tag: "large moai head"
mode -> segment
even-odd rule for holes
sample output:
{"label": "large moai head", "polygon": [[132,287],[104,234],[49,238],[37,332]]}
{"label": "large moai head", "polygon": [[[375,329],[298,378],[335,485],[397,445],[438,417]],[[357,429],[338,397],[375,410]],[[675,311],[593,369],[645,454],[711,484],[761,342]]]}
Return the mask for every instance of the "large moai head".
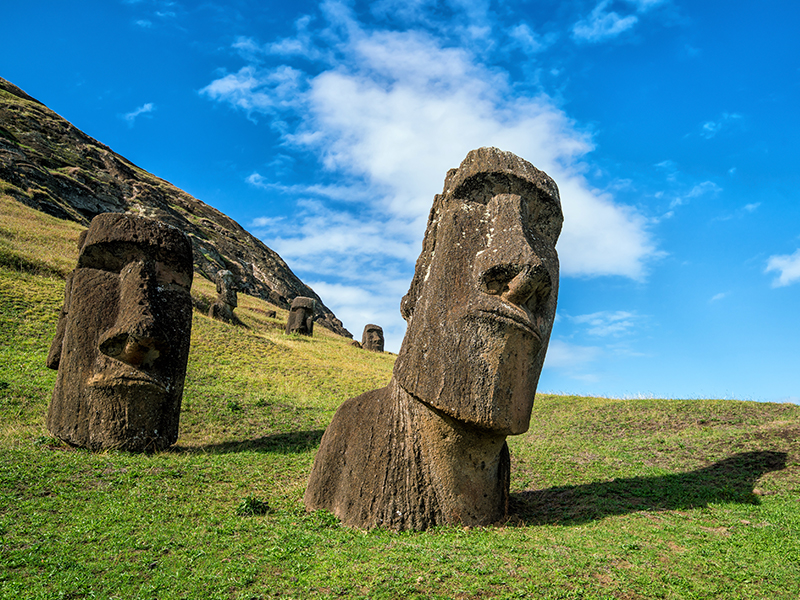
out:
{"label": "large moai head", "polygon": [[309,336],[313,335],[313,318],[316,305],[315,299],[307,297],[298,296],[293,299],[287,321],[285,332],[287,334],[296,333]]}
{"label": "large moai head", "polygon": [[232,307],[237,307],[238,303],[237,290],[234,274],[228,270],[220,270],[216,276],[216,290],[218,295],[217,302],[221,302]]}
{"label": "large moai head", "polygon": [[192,314],[190,291],[193,274],[191,243],[181,231],[162,222],[128,214],[106,213],[95,217],[82,240],[77,266],[67,281],[64,304],[48,359],[48,366],[59,371],[47,419],[47,427],[53,435],[73,445],[94,449],[117,448],[134,451],[147,451],[165,448],[176,441],[183,388],[189,351]]}
{"label": "large moai head", "polygon": [[367,324],[364,329],[362,336],[361,347],[364,349],[375,352],[384,352],[384,337],[382,328],[380,326],[373,324]]}
{"label": "large moai head", "polygon": [[555,248],[563,220],[557,186],[551,178],[518,156],[489,147],[471,151],[458,168],[448,172],[442,195],[436,195],[409,293],[402,300],[401,311],[409,326],[393,373],[397,381],[406,392],[454,418],[501,434],[518,434],[527,431],[535,393],[555,315],[558,284],[558,260]]}

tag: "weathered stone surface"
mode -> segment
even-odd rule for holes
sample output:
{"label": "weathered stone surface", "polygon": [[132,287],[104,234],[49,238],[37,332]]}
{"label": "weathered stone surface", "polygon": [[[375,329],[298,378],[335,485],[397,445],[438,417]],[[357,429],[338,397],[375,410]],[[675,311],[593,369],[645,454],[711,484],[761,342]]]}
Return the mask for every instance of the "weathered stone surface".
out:
{"label": "weathered stone surface", "polygon": [[289,309],[292,299],[298,296],[315,298],[315,322],[344,337],[353,337],[316,294],[295,275],[281,257],[227,216],[167,182],[146,172],[98,141],[87,135],[9,82],[0,77],[0,182],[5,193],[28,206],[55,216],[87,225],[95,215],[108,212],[131,213],[153,218],[174,226],[187,234],[192,244],[195,270],[213,282],[217,270],[226,269],[233,272],[240,292],[261,298],[281,308]]}
{"label": "weathered stone surface", "polygon": [[435,197],[411,286],[400,307],[409,325],[389,385],[343,403],[323,436],[304,498],[307,509],[328,509],[350,526],[420,530],[447,522],[477,526],[495,523],[506,515],[509,492],[509,454],[505,438],[528,430],[534,396],[555,315],[558,281],[558,261],[555,246],[563,220],[557,186],[548,176],[515,155],[491,147],[471,151],[458,169],[449,171],[442,194]]}
{"label": "weathered stone surface", "polygon": [[364,329],[362,336],[361,348],[375,352],[384,352],[384,337],[382,328],[380,326],[373,324],[367,324]]}
{"label": "weathered stone surface", "polygon": [[287,334],[295,333],[309,336],[313,336],[313,323],[315,304],[315,299],[306,297],[297,297],[292,302],[290,311],[288,317],[285,332]]}
{"label": "weathered stone surface", "polygon": [[190,289],[193,275],[191,243],[181,231],[164,223],[143,217],[109,212],[95,217],[80,244],[81,248],[77,266],[66,282],[65,299],[46,365],[59,371],[47,418],[47,427],[53,435],[72,445],[94,449],[116,448],[133,451],[161,450],[177,440],[181,401],[189,351],[192,316]]}
{"label": "weathered stone surface", "polygon": [[210,306],[208,314],[211,317],[232,324],[239,324],[240,322],[233,312],[238,303],[236,282],[233,273],[228,270],[220,270],[216,276],[216,290],[218,295],[216,301]]}

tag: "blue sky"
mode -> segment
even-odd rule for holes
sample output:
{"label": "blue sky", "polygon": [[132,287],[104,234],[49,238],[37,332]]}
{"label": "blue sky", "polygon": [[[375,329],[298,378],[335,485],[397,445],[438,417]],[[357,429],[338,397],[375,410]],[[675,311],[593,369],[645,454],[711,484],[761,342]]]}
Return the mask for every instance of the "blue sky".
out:
{"label": "blue sky", "polygon": [[559,244],[561,280],[558,314],[539,391],[622,397],[729,398],[800,402],[800,35],[800,3],[763,0],[759,3],[674,0],[445,0],[176,2],[164,0],[105,0],[93,2],[15,2],[3,7],[4,34],[0,40],[0,74],[130,160],[228,214],[275,249],[359,339],[366,322],[383,325],[389,350],[398,351],[405,329],[398,304],[410,281],[433,195],[441,191],[444,177],[473,147],[496,146],[524,157],[556,179],[561,192],[566,222]]}

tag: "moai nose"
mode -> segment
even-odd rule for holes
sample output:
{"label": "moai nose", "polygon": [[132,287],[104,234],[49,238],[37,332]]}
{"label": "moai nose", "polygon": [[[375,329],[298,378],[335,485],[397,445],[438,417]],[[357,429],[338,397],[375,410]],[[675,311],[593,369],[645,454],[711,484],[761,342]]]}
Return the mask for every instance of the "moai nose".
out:
{"label": "moai nose", "polygon": [[135,261],[126,266],[120,273],[120,287],[118,313],[115,325],[101,337],[99,347],[104,354],[138,368],[151,366],[157,358],[169,351],[169,345],[155,316],[157,309],[157,292],[153,266],[143,261]]}
{"label": "moai nose", "polygon": [[533,311],[534,307],[529,305],[535,300],[537,304],[547,301],[552,287],[549,274],[541,264],[522,264],[521,259],[513,262],[496,264],[483,270],[479,276],[480,289],[485,293],[498,296],[505,301],[518,306],[526,306]]}
{"label": "moai nose", "polygon": [[523,221],[520,196],[509,194],[503,194],[494,197],[487,206],[491,235],[486,247],[478,256],[476,262],[476,272],[479,288],[485,293],[498,296],[508,303],[523,307],[533,313],[547,302],[552,290],[552,282],[549,274],[535,248],[535,240]]}

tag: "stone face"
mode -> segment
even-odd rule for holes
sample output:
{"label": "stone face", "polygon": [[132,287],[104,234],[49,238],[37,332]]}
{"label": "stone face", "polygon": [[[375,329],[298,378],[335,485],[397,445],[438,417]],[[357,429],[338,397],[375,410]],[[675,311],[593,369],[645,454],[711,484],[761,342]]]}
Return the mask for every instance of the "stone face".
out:
{"label": "stone face", "polygon": [[232,313],[238,304],[237,289],[235,278],[232,272],[228,270],[220,270],[216,276],[216,290],[218,295],[216,301],[210,306],[208,315],[213,318],[232,324],[239,324],[239,319]]}
{"label": "stone face", "polygon": [[459,167],[447,173],[443,193],[435,197],[411,286],[400,307],[408,327],[389,385],[344,403],[323,436],[304,498],[307,509],[329,509],[350,526],[423,529],[447,522],[474,526],[491,524],[506,516],[509,491],[509,455],[505,436],[527,431],[536,388],[555,315],[558,281],[558,260],[555,247],[563,219],[557,186],[548,176],[515,155],[491,147],[471,151]]}
{"label": "stone face", "polygon": [[384,352],[384,337],[382,328],[380,326],[373,324],[367,324],[364,329],[362,336],[361,348],[375,352]]}
{"label": "stone face", "polygon": [[296,333],[309,336],[313,336],[313,320],[315,308],[315,299],[307,297],[297,297],[293,299],[287,321],[285,332],[287,334]]}
{"label": "stone face", "polygon": [[95,450],[113,448],[135,451],[151,451],[165,448],[176,441],[190,339],[192,315],[190,289],[193,275],[191,243],[180,230],[151,219],[119,213],[108,213],[95,216],[82,242],[77,266],[66,282],[65,300],[46,365],[59,371],[47,417],[47,427],[52,434],[70,444]]}

